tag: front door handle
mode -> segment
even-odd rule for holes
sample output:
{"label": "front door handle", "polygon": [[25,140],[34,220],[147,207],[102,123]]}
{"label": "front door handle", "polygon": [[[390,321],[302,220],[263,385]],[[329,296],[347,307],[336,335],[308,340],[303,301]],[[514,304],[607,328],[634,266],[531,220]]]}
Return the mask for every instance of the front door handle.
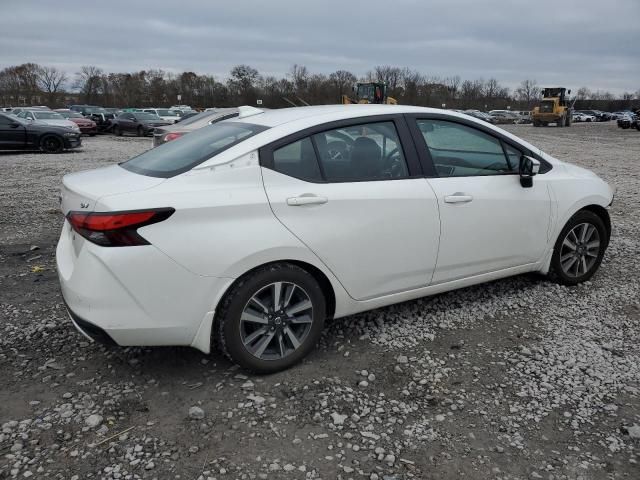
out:
{"label": "front door handle", "polygon": [[447,203],[467,203],[472,201],[473,200],[473,196],[464,194],[459,192],[457,192],[452,195],[445,196],[444,198],[444,202]]}
{"label": "front door handle", "polygon": [[324,204],[328,202],[328,200],[326,197],[311,195],[302,195],[300,196],[287,198],[287,205],[292,206],[312,205],[317,204]]}

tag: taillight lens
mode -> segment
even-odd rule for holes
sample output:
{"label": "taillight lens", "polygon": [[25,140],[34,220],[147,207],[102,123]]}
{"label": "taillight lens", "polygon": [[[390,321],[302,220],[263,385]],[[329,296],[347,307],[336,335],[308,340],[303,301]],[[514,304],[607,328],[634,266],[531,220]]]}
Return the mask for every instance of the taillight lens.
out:
{"label": "taillight lens", "polygon": [[173,132],[169,133],[164,136],[164,140],[165,142],[169,142],[177,139],[184,135],[184,133],[176,132]]}
{"label": "taillight lens", "polygon": [[163,221],[171,216],[176,211],[172,208],[162,208],[150,210],[121,212],[69,212],[67,218],[73,229],[84,238],[98,245],[108,247],[122,247],[127,246],[150,245],[137,231],[138,228]]}

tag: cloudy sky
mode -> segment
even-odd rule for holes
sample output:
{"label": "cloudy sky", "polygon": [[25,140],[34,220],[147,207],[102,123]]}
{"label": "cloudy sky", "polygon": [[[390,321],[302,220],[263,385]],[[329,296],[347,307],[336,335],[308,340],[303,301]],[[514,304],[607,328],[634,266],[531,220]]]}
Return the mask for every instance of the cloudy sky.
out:
{"label": "cloudy sky", "polygon": [[72,74],[82,65],[96,65],[107,71],[131,71],[154,68],[177,72],[189,70],[225,78],[233,64],[249,64],[264,74],[285,75],[294,63],[305,65],[313,72],[329,73],[344,68],[360,76],[376,65],[408,66],[425,74],[441,76],[458,75],[466,79],[494,77],[512,88],[525,78],[536,79],[540,85],[585,86],[619,93],[640,90],[640,0],[339,0],[153,0],[82,0],[0,0],[4,20],[0,29],[0,68],[28,61],[58,67]]}

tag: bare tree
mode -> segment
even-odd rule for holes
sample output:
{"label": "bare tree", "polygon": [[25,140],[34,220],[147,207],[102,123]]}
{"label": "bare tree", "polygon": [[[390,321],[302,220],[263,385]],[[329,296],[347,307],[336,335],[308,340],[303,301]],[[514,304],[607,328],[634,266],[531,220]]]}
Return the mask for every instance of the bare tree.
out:
{"label": "bare tree", "polygon": [[334,72],[329,75],[329,81],[332,86],[336,91],[335,98],[341,99],[342,95],[349,94],[352,88],[356,82],[356,78],[351,72],[344,70],[339,70]]}
{"label": "bare tree", "polygon": [[68,78],[66,73],[54,67],[41,66],[38,70],[37,83],[39,87],[46,95],[48,104],[51,105],[57,103],[58,94],[62,92],[65,84]]}
{"label": "bare tree", "polygon": [[103,70],[95,66],[82,66],[79,72],[77,72],[74,83],[74,87],[78,89],[84,101],[90,103],[94,103],[98,101],[98,97],[100,93],[100,89],[102,81]]}
{"label": "bare tree", "polygon": [[519,101],[526,102],[527,107],[531,107],[531,105],[539,96],[541,91],[536,81],[531,79],[524,79],[515,91],[516,97]]}

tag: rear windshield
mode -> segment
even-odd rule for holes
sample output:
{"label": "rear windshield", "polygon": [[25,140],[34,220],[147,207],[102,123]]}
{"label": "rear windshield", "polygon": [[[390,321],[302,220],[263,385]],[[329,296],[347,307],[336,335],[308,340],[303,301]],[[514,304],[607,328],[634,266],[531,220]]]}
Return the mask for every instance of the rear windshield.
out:
{"label": "rear windshield", "polygon": [[148,176],[166,178],[174,176],[187,171],[227,149],[245,140],[254,135],[267,129],[267,127],[245,123],[231,122],[223,122],[201,128],[179,139],[163,144],[127,161],[120,164],[120,166],[132,172]]}

